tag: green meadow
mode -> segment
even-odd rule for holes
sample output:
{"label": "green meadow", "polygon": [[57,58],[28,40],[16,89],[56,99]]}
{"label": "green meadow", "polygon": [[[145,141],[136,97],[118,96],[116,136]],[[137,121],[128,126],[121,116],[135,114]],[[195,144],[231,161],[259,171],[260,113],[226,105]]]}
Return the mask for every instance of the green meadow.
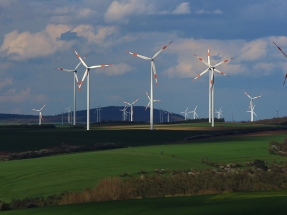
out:
{"label": "green meadow", "polygon": [[[220,134],[231,131],[239,131],[243,129],[259,130],[269,126],[248,124],[220,124],[217,128],[211,129],[208,124],[200,123],[196,124],[157,125],[155,131],[149,131],[147,125],[123,126],[106,126],[92,127],[91,132],[80,129],[64,128],[58,128],[46,130],[34,129],[0,129],[1,138],[0,151],[8,151],[13,152],[53,147],[62,143],[90,145],[99,142],[121,142],[126,148],[81,153],[77,153],[40,158],[0,162],[0,199],[6,202],[19,198],[45,196],[73,190],[83,190],[88,187],[93,188],[101,179],[126,173],[132,176],[140,176],[139,172],[143,170],[152,175],[157,168],[174,170],[183,169],[207,169],[212,167],[201,162],[202,157],[218,163],[243,163],[257,159],[264,160],[270,163],[274,161],[279,162],[286,162],[286,158],[270,154],[267,150],[271,141],[281,142],[287,137],[287,133],[280,133],[276,132],[257,135],[230,135],[183,142],[184,137],[207,134]],[[174,214],[176,209],[180,210],[180,214],[188,214],[192,211],[196,214],[208,214],[209,208],[217,208],[219,213],[223,215],[222,205],[231,210],[253,201],[257,204],[261,204],[267,207],[267,202],[278,202],[278,209],[282,201],[286,201],[286,193],[280,197],[253,198],[249,201],[245,198],[232,201],[206,201],[215,198],[214,195],[153,199],[95,203],[52,207],[3,212],[3,214],[61,214],[71,214],[71,211],[79,211],[72,214],[94,214],[95,210],[100,214]],[[269,211],[275,211],[275,207]],[[169,208],[173,204],[173,209]],[[249,214],[244,212],[239,214]]]}

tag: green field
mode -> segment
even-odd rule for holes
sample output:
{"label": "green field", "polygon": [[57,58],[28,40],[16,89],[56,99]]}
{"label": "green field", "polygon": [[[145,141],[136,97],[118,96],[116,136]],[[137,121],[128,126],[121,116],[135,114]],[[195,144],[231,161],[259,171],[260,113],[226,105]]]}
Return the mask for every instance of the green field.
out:
{"label": "green field", "polygon": [[[31,129],[0,129],[1,136],[4,140],[0,145],[0,151],[13,151],[34,150],[56,146],[63,142],[73,144],[93,144],[97,142],[121,142],[127,148],[63,155],[33,159],[0,162],[0,199],[6,202],[10,202],[12,198],[19,198],[45,196],[73,190],[82,190],[88,187],[94,187],[100,179],[111,176],[119,176],[123,171],[133,176],[140,176],[139,171],[143,170],[155,175],[154,170],[158,168],[174,170],[183,169],[206,169],[211,167],[201,162],[201,158],[205,157],[212,161],[220,163],[244,163],[256,159],[265,160],[270,163],[274,161],[279,162],[286,162],[286,158],[269,154],[268,149],[270,140],[281,142],[287,137],[287,133],[280,134],[276,132],[261,136],[240,135],[234,136],[223,136],[185,142],[181,141],[186,137],[205,134],[215,134],[233,131],[239,131],[243,129],[259,130],[269,126],[262,126],[246,124],[231,124],[230,127],[223,123],[221,127],[212,129],[206,124],[199,124],[162,125],[156,126],[156,131],[149,131],[146,125],[126,126],[105,126],[96,127],[89,131],[79,129],[59,128],[49,130]],[[209,214],[203,207],[213,207],[214,203],[205,201],[211,196],[201,196],[197,201],[195,197],[187,197],[128,201],[124,202],[110,202],[34,209],[28,212],[22,211],[0,212],[4,214],[30,214],[34,210],[36,214],[50,214],[50,210],[61,211],[69,215],[71,210],[87,211],[83,214],[88,214],[97,208],[103,215],[105,206],[111,204],[120,211],[110,209],[106,214],[132,214],[137,213],[137,209],[127,205],[139,204],[138,209],[141,214],[161,214],[167,214],[172,211],[161,208],[170,205],[170,199],[178,203],[173,206],[179,209],[184,202],[198,202],[187,206],[186,211],[180,214],[189,214],[189,211],[203,210],[202,214]],[[231,210],[238,206],[236,202],[225,204],[217,201],[216,205],[223,204]],[[266,198],[257,198],[251,201],[265,203]],[[248,200],[240,200],[238,204],[247,204]],[[278,204],[287,198],[279,197]],[[121,208],[129,207],[126,212]],[[271,202],[278,197],[272,197]],[[157,207],[158,203],[163,207]],[[145,126],[143,130],[139,128]]]}
{"label": "green field", "polygon": [[0,213],[4,215],[29,215],[33,214],[50,215],[50,214],[57,215],[83,215],[81,214],[90,215],[98,214],[105,215],[132,215],[136,214],[149,215],[175,215],[173,214],[187,215],[191,214],[196,215],[213,215],[217,214],[224,215],[228,215],[232,214],[237,215],[252,215],[256,214],[273,215],[282,215],[286,214],[287,191],[284,192],[238,193],[215,195],[190,196],[186,197],[157,198],[155,199],[144,199],[121,201],[114,201],[82,204],[58,206],[11,211],[5,211]]}

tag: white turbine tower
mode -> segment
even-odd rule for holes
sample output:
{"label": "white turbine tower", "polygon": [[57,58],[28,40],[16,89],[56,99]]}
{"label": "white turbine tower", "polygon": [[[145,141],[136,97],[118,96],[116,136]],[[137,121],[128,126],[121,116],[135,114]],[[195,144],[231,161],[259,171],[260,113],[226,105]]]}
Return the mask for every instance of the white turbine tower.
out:
{"label": "white turbine tower", "polygon": [[134,101],[135,102],[130,103],[123,101],[125,104],[130,105],[130,113],[131,111],[130,116],[130,120],[132,123],[133,119],[133,106],[139,99],[139,98]]}
{"label": "white turbine tower", "polygon": [[90,69],[94,69],[99,68],[110,66],[110,64],[106,65],[106,64],[91,66],[87,66],[83,59],[81,57],[77,52],[75,49],[75,53],[81,62],[86,68],[86,69],[81,82],[79,82],[79,89],[80,89],[87,75],[87,130],[90,130],[90,82],[89,73]]}
{"label": "white turbine tower", "polygon": [[101,106],[99,106],[98,108],[97,106],[95,113],[96,111],[97,121],[98,122],[102,121],[101,120],[101,115],[100,114],[101,110]]}
{"label": "white turbine tower", "polygon": [[153,130],[153,101],[154,103],[153,94],[153,76],[154,76],[156,83],[157,86],[158,84],[157,78],[155,65],[154,60],[171,42],[172,44],[172,40],[168,45],[165,46],[160,50],[151,58],[134,53],[130,52],[127,53],[137,57],[141,58],[145,60],[150,60],[151,62],[151,75],[150,82],[151,80],[150,89],[150,130]]}
{"label": "white turbine tower", "polygon": [[172,114],[172,112],[168,111],[166,111],[167,115],[167,122],[170,122],[170,119],[169,114]]}
{"label": "white turbine tower", "polygon": [[260,98],[262,95],[254,97],[253,98],[250,96],[245,92],[244,92],[247,97],[250,98],[250,105],[249,107],[250,111],[246,111],[251,113],[251,122],[253,122],[253,115],[254,115],[258,116],[254,113],[254,110],[255,104],[253,108],[253,100],[257,98]]}
{"label": "white turbine tower", "polygon": [[[80,66],[81,62],[79,62],[74,69],[74,70],[67,69],[61,68],[55,68],[55,69],[64,71],[69,72],[73,72],[74,74],[74,108],[73,121],[73,125],[76,125],[76,83],[78,83],[77,68]],[[85,59],[87,55],[83,58],[84,59]]]}
{"label": "white turbine tower", "polygon": [[41,125],[42,117],[42,113],[41,112],[46,105],[47,104],[44,104],[41,109],[37,110],[35,109],[31,109],[34,111],[39,112],[39,125]]}
{"label": "white turbine tower", "polygon": [[[209,86],[209,124],[210,122],[212,123],[212,127],[214,127],[214,72],[218,72],[218,73],[226,76],[229,77],[229,76],[222,72],[216,69],[216,67],[220,65],[229,61],[230,60],[225,60],[216,64],[213,67],[210,63],[210,56],[209,47],[208,49],[208,62],[204,61],[201,57],[200,59],[197,55],[194,55],[208,67],[208,68],[197,76],[197,77],[193,79],[195,80],[200,77],[204,74],[209,71],[209,77],[210,81]],[[233,59],[232,57],[231,59]]]}
{"label": "white turbine tower", "polygon": [[193,117],[194,119],[198,118],[198,116],[196,112],[197,106],[196,106],[194,110],[189,113],[193,113]]}
{"label": "white turbine tower", "polygon": [[68,123],[71,123],[71,108],[70,110],[71,107],[71,106],[67,108],[64,108],[68,110],[68,116],[67,114],[68,118]]}
{"label": "white turbine tower", "polygon": [[[281,52],[287,59],[287,54],[278,46],[275,44],[277,43],[273,42],[275,46],[277,46],[277,48],[280,50],[278,51],[282,51]],[[287,73],[286,73],[283,84],[284,85],[286,81],[287,77]]]}
{"label": "white turbine tower", "polygon": [[222,109],[222,107],[218,110],[220,111],[215,110],[215,113],[217,113],[217,119],[221,119],[221,116],[223,116],[222,112],[224,112],[220,109]]}
{"label": "white turbine tower", "polygon": [[246,111],[246,112],[250,112],[251,114],[251,122],[253,122],[253,115],[257,116],[254,110],[255,106],[256,105],[252,106],[251,106],[250,110],[251,109],[250,111]]}
{"label": "white turbine tower", "polygon": [[180,112],[183,113],[184,113],[185,119],[186,122],[188,115],[189,112],[190,114],[192,111],[187,112],[188,108],[188,106],[184,112]]}

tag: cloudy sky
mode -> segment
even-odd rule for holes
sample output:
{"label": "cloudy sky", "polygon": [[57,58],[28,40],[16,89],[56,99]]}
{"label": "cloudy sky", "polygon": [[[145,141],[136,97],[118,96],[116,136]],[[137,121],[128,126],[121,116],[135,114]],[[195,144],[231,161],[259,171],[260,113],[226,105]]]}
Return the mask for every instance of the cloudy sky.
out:
{"label": "cloudy sky", "polygon": [[[73,104],[73,74],[53,69],[57,66],[73,70],[79,61],[75,54],[74,49],[82,56],[88,55],[85,60],[88,65],[113,64],[111,67],[91,70],[90,74],[91,84],[91,108],[98,106],[123,105],[123,100],[131,102],[140,97],[137,105],[145,106],[148,102],[145,92],[150,90],[150,62],[127,54],[128,51],[151,57],[166,44],[173,41],[155,60],[159,85],[155,88],[154,95],[155,99],[161,99],[162,103],[156,103],[155,108],[159,107],[177,113],[198,106],[198,117],[208,117],[208,73],[199,79],[192,81],[197,75],[206,69],[205,65],[194,56],[195,54],[207,61],[207,49],[210,48],[212,65],[226,59],[235,58],[228,63],[218,66],[218,70],[225,72],[230,78],[215,73],[215,109],[222,108],[225,119],[230,121],[233,111],[235,120],[250,120],[250,114],[246,113],[250,102],[243,91],[253,96],[263,95],[254,101],[255,105],[256,119],[261,119],[275,117],[277,109],[280,116],[287,115],[287,85],[283,86],[284,77],[287,72],[287,60],[271,41],[273,41],[287,52],[287,24],[286,15],[287,1],[283,0],[216,1],[212,0],[197,1],[151,0],[48,0],[0,0],[0,113],[34,114],[32,108],[38,109],[47,103],[42,115],[57,115],[65,108]],[[77,110],[86,109],[86,83],[84,83],[81,91],[77,93]],[[82,78],[85,69],[82,64],[78,70],[78,77]]]}

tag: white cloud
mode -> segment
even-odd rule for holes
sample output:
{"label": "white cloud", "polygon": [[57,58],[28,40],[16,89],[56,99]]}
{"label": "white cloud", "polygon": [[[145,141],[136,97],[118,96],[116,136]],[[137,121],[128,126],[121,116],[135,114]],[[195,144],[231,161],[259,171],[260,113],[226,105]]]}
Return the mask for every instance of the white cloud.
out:
{"label": "white cloud", "polygon": [[190,9],[189,4],[188,2],[185,2],[181,3],[178,7],[177,5],[176,9],[172,11],[172,14],[190,14]]}
{"label": "white cloud", "polygon": [[130,21],[126,17],[133,14],[137,14],[150,13],[152,10],[153,12],[153,8],[150,4],[150,6],[146,6],[143,1],[133,0],[128,0],[121,2],[117,1],[113,1],[110,5],[105,14],[104,17],[107,22],[111,22],[122,23],[126,24]]}
{"label": "white cloud", "polygon": [[269,75],[273,73],[275,71],[276,65],[277,64],[271,63],[260,62],[260,63],[255,64],[253,67],[255,71],[259,71],[257,72],[264,75]]}
{"label": "white cloud", "polygon": [[41,103],[45,102],[48,100],[47,96],[46,96],[42,94],[35,94],[31,93],[30,88],[28,88],[24,90],[18,91],[18,90],[14,88],[10,88],[5,92],[0,95],[0,102],[18,103],[30,101]]}
{"label": "white cloud", "polygon": [[267,52],[267,47],[268,41],[265,39],[260,39],[249,42],[246,42],[242,44],[242,47],[240,51],[239,50],[240,55],[240,57],[239,55],[240,60],[244,60],[249,61],[253,60],[266,56]]}
{"label": "white cloud", "polygon": [[103,74],[110,76],[113,76],[125,74],[125,73],[130,72],[132,71],[132,67],[130,65],[123,63],[119,63],[121,64],[116,64],[112,65],[109,67],[101,69],[99,69],[95,72]]}
{"label": "white cloud", "polygon": [[89,25],[79,25],[73,29],[73,32],[76,32],[78,36],[81,36],[87,39],[88,43],[101,43],[109,36],[114,34],[118,32],[118,28],[113,26],[99,27],[95,30],[93,26]]}
{"label": "white cloud", "polygon": [[207,11],[203,9],[196,11],[196,14],[212,14],[219,15],[224,13],[219,9],[217,9],[213,11]]}
{"label": "white cloud", "polygon": [[62,33],[70,30],[70,27],[66,25],[47,25],[43,31],[38,32],[34,34],[27,31],[20,33],[16,30],[6,34],[2,45],[0,48],[0,52],[4,55],[10,59],[18,61],[22,61],[28,59],[40,57],[45,57],[54,53],[59,50],[65,50],[70,49],[74,42],[72,41],[62,41],[57,39]]}

